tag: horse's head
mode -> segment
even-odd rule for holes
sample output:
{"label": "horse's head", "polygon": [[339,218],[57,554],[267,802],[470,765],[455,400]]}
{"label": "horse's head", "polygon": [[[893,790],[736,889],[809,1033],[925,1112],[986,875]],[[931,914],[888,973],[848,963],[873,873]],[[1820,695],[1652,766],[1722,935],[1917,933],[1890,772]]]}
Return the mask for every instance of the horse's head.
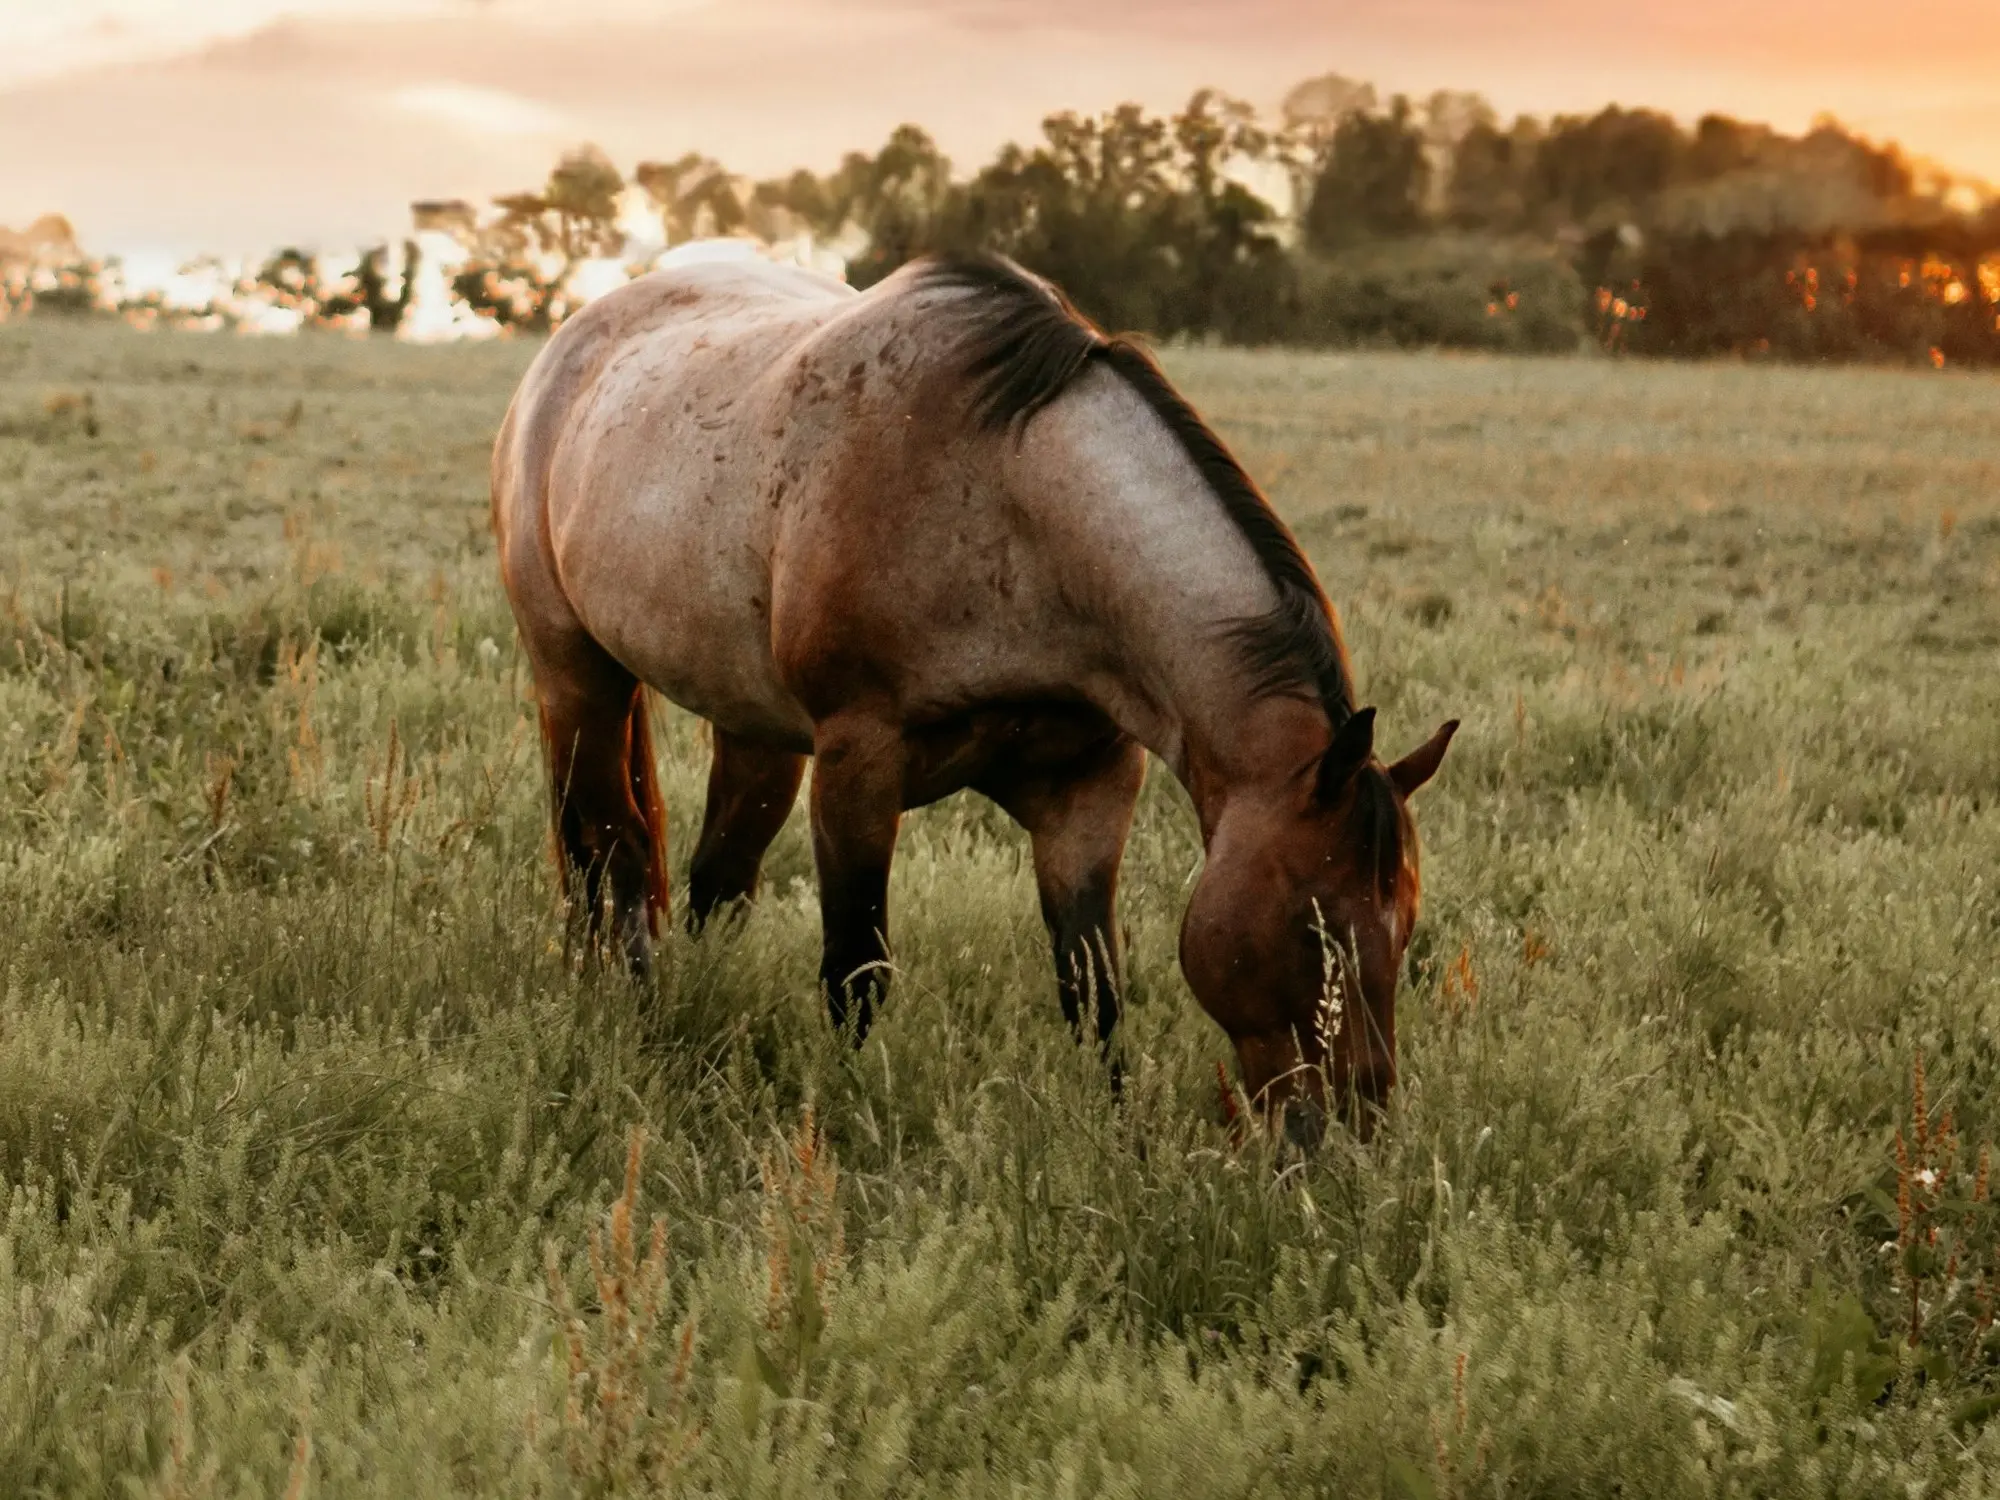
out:
{"label": "horse's head", "polygon": [[1394,1003],[1399,972],[1417,915],[1420,895],[1417,840],[1406,801],[1438,768],[1458,723],[1447,723],[1423,746],[1390,766],[1373,756],[1374,709],[1361,709],[1341,726],[1321,759],[1275,796],[1241,801],[1226,812],[1213,831],[1204,868],[1184,918],[1180,947],[1183,970],[1199,1002],[1233,1039],[1246,1089],[1274,1118],[1282,1109],[1295,1138],[1312,1139],[1324,1116],[1329,1085],[1343,1114],[1365,1138],[1396,1077]]}

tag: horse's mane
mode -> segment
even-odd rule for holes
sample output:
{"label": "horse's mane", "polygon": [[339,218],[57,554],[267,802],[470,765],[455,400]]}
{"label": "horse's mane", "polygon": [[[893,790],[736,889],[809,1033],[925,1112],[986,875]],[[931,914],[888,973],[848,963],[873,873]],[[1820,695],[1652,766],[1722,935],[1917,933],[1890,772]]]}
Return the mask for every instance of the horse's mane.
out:
{"label": "horse's mane", "polygon": [[1377,764],[1362,767],[1356,776],[1357,816],[1363,829],[1364,846],[1372,854],[1378,888],[1386,898],[1393,896],[1398,872],[1403,859],[1403,818],[1398,797],[1388,772]]}
{"label": "horse's mane", "polygon": [[1355,710],[1348,664],[1333,609],[1291,532],[1220,438],[1178,393],[1149,352],[1128,338],[1108,336],[1075,309],[1058,290],[1001,257],[961,255],[931,259],[918,271],[920,285],[964,293],[957,315],[963,375],[971,382],[970,413],[985,432],[1016,432],[1061,395],[1093,364],[1104,364],[1137,393],[1171,432],[1246,541],[1279,595],[1272,609],[1228,622],[1228,634],[1241,651],[1255,694],[1263,696],[1308,690],[1318,698],[1336,727]]}

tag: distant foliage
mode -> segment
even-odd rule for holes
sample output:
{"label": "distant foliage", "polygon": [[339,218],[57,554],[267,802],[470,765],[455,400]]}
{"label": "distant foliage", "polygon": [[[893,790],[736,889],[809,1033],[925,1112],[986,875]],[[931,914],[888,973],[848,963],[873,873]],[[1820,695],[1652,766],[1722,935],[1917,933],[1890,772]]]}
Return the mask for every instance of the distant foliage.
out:
{"label": "distant foliage", "polygon": [[[773,241],[804,233],[841,248],[853,283],[867,287],[922,253],[980,247],[1005,252],[1056,281],[1100,322],[1164,337],[1331,346],[1382,344],[1563,351],[1587,344],[1634,354],[2000,363],[2000,208],[1827,121],[1798,137],[1714,114],[1687,130],[1663,112],[1629,108],[1504,123],[1479,95],[1442,91],[1420,102],[1332,74],[1295,88],[1276,122],[1211,89],[1165,117],[1129,104],[1096,116],[1062,113],[964,179],[921,128],[900,126],[876,154],[850,153],[835,171],[752,183],[704,156],[641,164],[634,177],[660,218],[662,242],[741,233]],[[482,254],[460,277],[460,292],[501,320],[542,327],[558,278],[537,286],[520,272],[530,254],[602,241],[616,170],[589,151],[567,157],[546,191],[496,199],[499,218],[472,237]],[[598,185],[588,232],[550,217],[565,172]]]}
{"label": "distant foliage", "polygon": [[618,197],[626,185],[620,172],[598,147],[586,146],[564,155],[540,191],[515,194],[495,200],[503,215],[488,236],[503,255],[521,259],[534,252],[555,252],[567,262],[599,254],[615,254],[623,245],[623,234],[617,229]]}
{"label": "distant foliage", "polygon": [[1594,333],[1607,345],[1635,353],[1686,356],[1748,354],[1822,360],[1918,358],[1940,365],[2000,365],[2000,237],[1981,233],[1973,226],[1886,227],[1857,233],[1784,231],[1681,232],[1629,245],[1611,239],[1587,246],[1581,260],[1595,272]]}
{"label": "distant foliage", "polygon": [[1413,236],[1426,226],[1425,204],[1431,168],[1407,98],[1398,95],[1387,112],[1353,111],[1340,120],[1319,159],[1304,220],[1306,243],[1314,250],[1328,255],[1362,241]]}
{"label": "distant foliage", "polygon": [[399,263],[393,270],[388,246],[376,246],[364,252],[352,270],[335,278],[325,276],[319,257],[295,246],[281,250],[260,268],[254,280],[273,306],[298,311],[307,322],[328,325],[348,323],[365,314],[365,326],[371,331],[394,335],[411,302],[423,254],[414,240],[404,242]]}
{"label": "distant foliage", "polygon": [[[608,260],[644,271],[663,249],[724,236],[826,251],[864,288],[924,253],[981,248],[1004,252],[1057,282],[1099,322],[1165,339],[1315,346],[1415,345],[1553,351],[1590,347],[1633,355],[1908,361],[1943,366],[2000,364],[2000,201],[1824,120],[1800,136],[1714,114],[1689,127],[1643,107],[1504,121],[1480,95],[1444,90],[1417,101],[1332,73],[1297,86],[1271,121],[1244,102],[1205,88],[1170,115],[1127,104],[1094,116],[1064,111],[965,176],[918,125],[900,125],[875,153],[850,152],[833,171],[753,180],[700,153],[639,161],[629,178],[596,146],[568,151],[539,186],[495,197],[486,209],[461,201],[413,204],[414,230],[456,242],[444,286],[482,325],[546,333],[592,294],[574,281],[581,265]],[[256,278],[265,294],[306,322],[402,330],[420,262],[412,241],[398,273],[385,246],[327,286],[304,251],[281,251]],[[32,282],[0,241],[0,310],[88,310],[105,302],[90,266],[39,267]]]}

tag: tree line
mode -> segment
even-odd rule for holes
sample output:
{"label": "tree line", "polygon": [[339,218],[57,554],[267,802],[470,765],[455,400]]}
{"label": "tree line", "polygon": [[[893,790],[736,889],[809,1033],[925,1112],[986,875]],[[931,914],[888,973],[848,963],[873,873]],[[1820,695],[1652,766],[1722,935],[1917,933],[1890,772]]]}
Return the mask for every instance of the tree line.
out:
{"label": "tree line", "polygon": [[[1331,74],[1293,89],[1275,121],[1212,89],[1165,116],[1129,104],[1099,115],[1055,114],[1034,143],[1009,145],[971,175],[961,175],[920,127],[899,127],[876,153],[850,153],[833,172],[751,181],[698,154],[634,171],[667,244],[702,235],[754,234],[771,241],[806,232],[847,249],[849,279],[865,287],[923,252],[983,248],[1008,254],[1057,281],[1100,322],[1161,336],[1312,345],[1395,344],[1559,350],[1587,341],[1634,353],[2000,362],[2000,204],[1825,120],[1800,136],[1714,114],[1688,128],[1660,111],[1610,107],[1591,115],[1503,120],[1478,95],[1446,91],[1416,101]],[[478,258],[458,275],[461,294],[502,320],[545,321],[553,293],[528,272],[529,253],[615,253],[622,174],[600,151],[568,155],[541,189],[501,197],[489,221],[453,204]]]}
{"label": "tree line", "polygon": [[[455,295],[502,324],[546,329],[567,313],[569,271],[581,260],[624,253],[631,189],[638,189],[661,244],[738,234],[778,243],[808,235],[843,254],[849,280],[866,287],[926,251],[999,250],[1055,280],[1100,323],[1162,337],[1316,346],[1425,345],[1556,351],[1590,343],[1635,354],[2000,363],[2000,202],[1825,120],[1798,136],[1716,114],[1688,127],[1661,112],[1610,106],[1594,114],[1504,120],[1478,95],[1445,90],[1418,101],[1330,74],[1294,88],[1275,119],[1212,89],[1164,116],[1128,104],[1098,115],[1060,113],[971,173],[959,174],[926,131],[906,124],[874,152],[850,152],[833,171],[752,180],[701,154],[639,163],[629,178],[595,147],[567,153],[539,187],[498,196],[485,211],[463,202],[415,204],[416,229],[452,234],[468,255],[452,276]],[[305,285],[307,258],[280,256],[265,271],[271,285],[340,313],[366,307],[373,327],[394,329],[406,305],[414,244],[393,276],[385,249],[332,289]]]}

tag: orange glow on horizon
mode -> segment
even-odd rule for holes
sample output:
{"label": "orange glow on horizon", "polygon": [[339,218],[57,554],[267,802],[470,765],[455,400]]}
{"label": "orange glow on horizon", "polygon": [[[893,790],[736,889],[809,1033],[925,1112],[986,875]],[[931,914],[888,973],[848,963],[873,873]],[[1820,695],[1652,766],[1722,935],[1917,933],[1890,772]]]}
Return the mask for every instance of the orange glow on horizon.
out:
{"label": "orange glow on horizon", "polygon": [[[1760,8],[1714,0],[1641,7],[1611,31],[1586,26],[1583,0],[1426,0],[1421,25],[1395,0],[1352,0],[1336,8],[1293,0],[1237,0],[1228,7],[1104,0],[272,0],[0,0],[0,139],[37,141],[37,152],[0,154],[0,223],[20,223],[54,206],[73,214],[92,243],[110,249],[247,249],[287,235],[338,244],[381,232],[413,197],[484,197],[532,179],[561,148],[594,139],[622,162],[699,150],[757,177],[831,168],[846,149],[872,150],[904,120],[929,129],[963,172],[977,168],[1004,142],[1031,140],[1043,115],[1066,107],[1091,113],[1129,98],[1163,111],[1215,84],[1270,109],[1291,85],[1330,68],[1421,99],[1438,86],[1481,90],[1503,116],[1592,112],[1608,101],[1663,110],[1688,123],[1711,109],[1799,133],[1822,111],[1917,158],[2000,183],[2000,39],[1990,0],[1930,0],[1921,26],[1884,23],[1876,0],[1774,0]],[[298,163],[315,162],[311,188],[299,181]]]}

